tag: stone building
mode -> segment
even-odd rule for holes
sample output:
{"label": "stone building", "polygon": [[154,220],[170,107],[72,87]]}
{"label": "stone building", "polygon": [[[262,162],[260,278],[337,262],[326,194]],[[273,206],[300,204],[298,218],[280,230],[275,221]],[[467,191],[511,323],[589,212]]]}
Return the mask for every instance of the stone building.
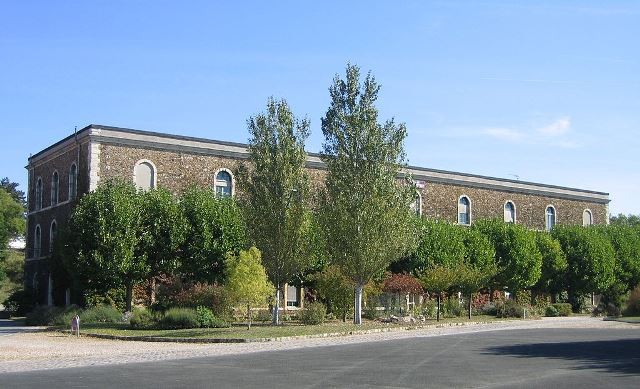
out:
{"label": "stone building", "polygon": [[[234,196],[237,190],[234,174],[239,164],[248,158],[247,146],[243,144],[97,125],[90,125],[29,157],[28,165],[28,210],[25,276],[25,286],[34,291],[37,301],[42,304],[69,304],[71,297],[68,288],[56,288],[51,276],[48,261],[59,224],[66,220],[79,196],[93,190],[103,180],[118,177],[133,180],[139,188],[166,187],[177,194],[192,184],[211,187],[220,195]],[[550,229],[556,224],[608,224],[608,193],[417,167],[409,167],[408,171],[416,183],[418,191],[413,209],[417,214],[467,225],[484,218],[504,218],[505,222],[518,223],[533,229]],[[309,154],[307,166],[314,180],[322,180],[325,174],[324,165],[317,154]],[[287,287],[285,302],[289,306],[296,306],[301,300],[300,292]]]}

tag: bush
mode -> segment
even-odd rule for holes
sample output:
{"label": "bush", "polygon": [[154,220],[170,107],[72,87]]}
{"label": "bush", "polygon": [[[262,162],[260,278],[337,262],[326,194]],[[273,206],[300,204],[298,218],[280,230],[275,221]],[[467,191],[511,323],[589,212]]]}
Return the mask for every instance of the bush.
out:
{"label": "bush", "polygon": [[214,315],[213,311],[208,308],[203,306],[196,307],[196,312],[199,326],[203,328],[221,328],[230,326],[223,320],[218,318]]}
{"label": "bush", "polygon": [[55,322],[57,317],[64,313],[64,309],[59,307],[49,306],[36,306],[33,310],[26,314],[26,318],[25,323],[28,326],[44,326],[51,325]]}
{"label": "bush", "polygon": [[81,323],[119,323],[123,322],[123,316],[121,312],[114,307],[107,305],[100,305],[98,306],[92,307],[85,310],[79,314]]}
{"label": "bush", "polygon": [[68,307],[63,311],[59,314],[52,317],[49,325],[58,326],[70,326],[71,320],[74,316],[78,314],[82,311],[80,307],[76,305],[72,305]]}
{"label": "bush", "polygon": [[497,317],[504,318],[510,318],[508,317],[517,318],[522,318],[524,313],[524,307],[520,305],[514,300],[507,300],[503,302],[498,302],[496,305]]}
{"label": "bush", "polygon": [[569,303],[556,303],[551,305],[553,307],[558,311],[558,315],[561,316],[571,316],[572,312],[572,305]]}
{"label": "bush", "polygon": [[5,310],[9,312],[11,316],[25,316],[29,312],[34,309],[33,299],[32,292],[28,290],[17,290],[12,293],[4,302]]}
{"label": "bush", "polygon": [[129,323],[132,329],[151,329],[157,326],[157,322],[156,317],[152,312],[146,309],[142,308],[143,309],[134,309],[131,316]]}
{"label": "bush", "polygon": [[640,285],[634,288],[630,293],[628,298],[624,312],[625,315],[632,316],[640,315]]}
{"label": "bush", "polygon": [[465,312],[465,308],[460,302],[457,298],[452,297],[448,298],[441,304],[442,314],[445,317],[458,317],[462,316]]}
{"label": "bush", "polygon": [[326,308],[323,303],[317,302],[313,302],[307,304],[304,308],[301,316],[301,320],[303,324],[308,325],[316,325],[324,323],[326,312]]}
{"label": "bush", "polygon": [[560,316],[560,314],[557,308],[552,305],[550,305],[546,307],[545,312],[545,316],[550,317],[556,317]]}
{"label": "bush", "polygon": [[200,326],[196,310],[191,308],[169,308],[164,314],[159,322],[159,326],[164,329],[180,329],[197,328]]}

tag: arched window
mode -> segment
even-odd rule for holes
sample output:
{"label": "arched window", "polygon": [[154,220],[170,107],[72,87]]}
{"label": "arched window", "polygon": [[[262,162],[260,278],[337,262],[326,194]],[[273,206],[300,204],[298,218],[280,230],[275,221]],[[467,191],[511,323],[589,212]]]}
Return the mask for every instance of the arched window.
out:
{"label": "arched window", "polygon": [[229,197],[233,195],[233,182],[231,173],[225,169],[221,169],[216,173],[214,183],[214,187],[216,195],[222,197]]}
{"label": "arched window", "polygon": [[38,176],[35,191],[35,210],[40,210],[42,207],[42,196],[43,186],[42,179]]}
{"label": "arched window", "polygon": [[134,170],[134,181],[137,188],[144,191],[155,188],[156,180],[156,170],[154,165],[151,161],[145,160],[141,160],[135,165]]}
{"label": "arched window", "polygon": [[52,253],[56,235],[57,235],[57,223],[54,219],[51,224],[50,228],[49,239],[49,253]]}
{"label": "arched window", "polygon": [[54,171],[51,181],[51,206],[55,205],[58,203],[59,195],[59,176],[57,171]]}
{"label": "arched window", "polygon": [[516,215],[515,206],[513,202],[511,201],[507,201],[504,205],[504,221],[507,223],[515,223],[516,221]]}
{"label": "arched window", "polygon": [[36,225],[35,230],[34,236],[33,251],[33,258],[39,258],[41,255],[41,230],[40,225]]}
{"label": "arched window", "polygon": [[556,215],[555,208],[552,206],[548,206],[546,209],[546,230],[549,231],[555,226],[556,220]]}
{"label": "arched window", "polygon": [[460,224],[469,225],[471,220],[471,211],[470,200],[465,196],[460,196],[458,204],[458,223]]}
{"label": "arched window", "polygon": [[70,168],[69,175],[69,180],[68,199],[71,200],[75,199],[77,194],[77,167],[75,163],[73,163]]}
{"label": "arched window", "polygon": [[414,201],[411,202],[410,207],[411,212],[417,216],[421,216],[422,214],[422,200],[421,196],[419,192],[416,192],[415,195]]}
{"label": "arched window", "polygon": [[591,211],[587,209],[586,208],[583,212],[583,226],[589,226],[593,224],[593,217]]}

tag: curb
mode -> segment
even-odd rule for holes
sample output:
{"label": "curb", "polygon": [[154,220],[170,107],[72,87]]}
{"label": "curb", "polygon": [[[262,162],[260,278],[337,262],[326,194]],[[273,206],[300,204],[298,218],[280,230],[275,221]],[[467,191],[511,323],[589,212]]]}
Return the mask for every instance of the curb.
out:
{"label": "curb", "polygon": [[[82,333],[80,336],[104,339],[128,341],[161,342],[184,343],[228,343],[232,344],[243,343],[260,343],[322,338],[336,337],[371,334],[375,333],[409,331],[434,328],[441,328],[461,326],[492,324],[510,322],[504,320],[500,321],[486,321],[446,323],[396,327],[380,328],[365,330],[358,330],[342,332],[327,333],[308,335],[303,335],[263,338],[174,338],[147,336],[125,336],[90,333]],[[60,331],[66,333],[65,329]]]}

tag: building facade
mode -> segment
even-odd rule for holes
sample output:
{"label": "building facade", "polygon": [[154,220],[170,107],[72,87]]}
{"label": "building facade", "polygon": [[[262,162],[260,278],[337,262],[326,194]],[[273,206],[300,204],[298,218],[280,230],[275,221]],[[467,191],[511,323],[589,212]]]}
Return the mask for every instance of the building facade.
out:
{"label": "building facade", "polygon": [[[162,186],[178,194],[191,185],[211,187],[220,195],[234,196],[239,189],[234,175],[240,164],[248,159],[247,146],[243,144],[97,125],[91,125],[31,156],[28,163],[28,204],[25,276],[25,287],[33,291],[39,304],[68,304],[71,299],[69,288],[55,285],[52,279],[49,261],[54,239],[60,224],[67,220],[79,196],[95,189],[100,182],[113,178],[131,179],[140,188],[145,189]],[[407,171],[417,185],[416,200],[412,207],[416,214],[466,225],[485,218],[502,218],[506,222],[513,222],[537,230],[550,229],[556,224],[608,224],[608,193],[416,167],[408,167]],[[318,182],[325,178],[325,166],[317,154],[309,154],[307,168],[312,179]]]}

